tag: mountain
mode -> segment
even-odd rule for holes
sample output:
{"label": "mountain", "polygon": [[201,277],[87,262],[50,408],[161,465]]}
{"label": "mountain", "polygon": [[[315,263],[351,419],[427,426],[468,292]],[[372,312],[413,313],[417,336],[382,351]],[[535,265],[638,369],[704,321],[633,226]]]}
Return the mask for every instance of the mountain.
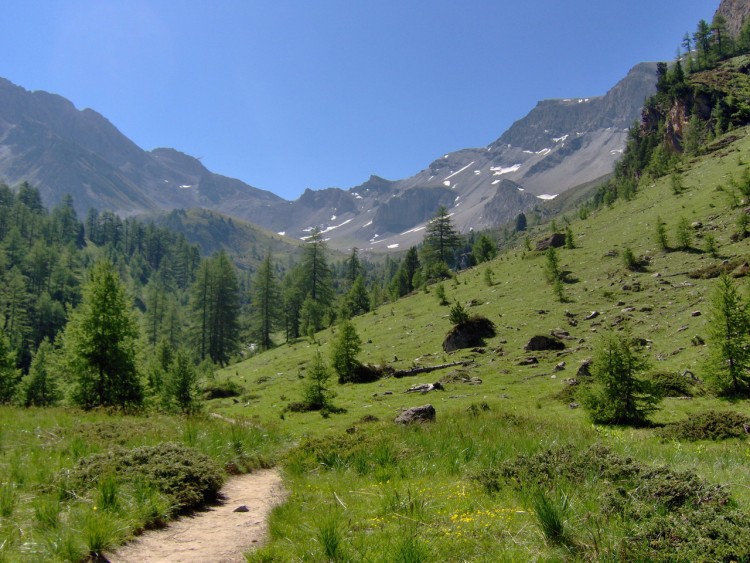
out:
{"label": "mountain", "polygon": [[455,225],[462,231],[495,227],[571,188],[607,176],[624,147],[628,127],[638,118],[643,100],[655,90],[655,63],[639,64],[604,96],[578,99],[545,100],[488,146],[447,153],[410,178],[392,181],[374,176],[362,184],[347,190],[336,188],[304,192],[300,198],[291,202],[237,180],[208,171],[199,160],[168,147],[147,151],[138,147],[105,118],[91,109],[77,110],[69,100],[44,92],[31,92],[0,78],[0,179],[12,186],[27,181],[39,189],[46,205],[58,203],[64,194],[72,194],[77,211],[83,215],[89,208],[110,209],[123,216],[191,208],[203,208],[248,221],[290,237],[303,238],[316,227],[324,231],[333,248],[357,247],[378,250],[400,249],[420,242],[426,224],[441,204],[450,210]]}
{"label": "mountain", "polygon": [[84,214],[91,207],[112,210],[123,216],[177,208],[204,207],[225,213],[252,213],[262,206],[283,200],[270,192],[257,189],[242,182],[210,172],[196,159],[171,149],[158,149],[148,152],[138,147],[105,118],[91,109],[77,110],[71,102],[60,96],[39,91],[30,92],[0,77],[0,178],[10,186],[26,181],[39,189],[46,205],[56,204],[66,194],[72,195],[78,212]]}
{"label": "mountain", "polygon": [[486,229],[511,220],[520,212],[531,209],[571,188],[608,176],[624,148],[629,127],[639,118],[644,99],[655,92],[656,63],[643,63],[636,66],[605,95],[591,98],[542,100],[527,116],[513,124],[501,137],[486,147],[462,150],[446,154],[412,177],[397,181],[389,181],[373,176],[365,183],[349,190],[331,189],[315,192],[308,190],[297,201],[282,205],[272,205],[257,221],[270,229],[300,238],[316,226],[326,232],[332,246],[344,247],[353,245],[378,250],[403,248],[421,241],[425,225],[440,204],[449,209],[454,223],[462,231]]}

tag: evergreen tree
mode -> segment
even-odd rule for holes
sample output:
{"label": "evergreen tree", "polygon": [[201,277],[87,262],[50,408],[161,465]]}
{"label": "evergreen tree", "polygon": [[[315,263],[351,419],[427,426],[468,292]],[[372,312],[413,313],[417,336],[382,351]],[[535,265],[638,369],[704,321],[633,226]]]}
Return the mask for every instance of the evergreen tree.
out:
{"label": "evergreen tree", "polygon": [[338,375],[339,383],[343,383],[356,381],[356,371],[361,364],[356,358],[361,349],[361,341],[351,321],[345,320],[338,327],[338,333],[336,339],[333,343],[331,354],[332,364],[334,369]]}
{"label": "evergreen tree", "polygon": [[657,241],[661,249],[665,251],[669,251],[669,246],[666,231],[666,226],[660,216],[657,216],[656,229],[656,233]]}
{"label": "evergreen tree", "polygon": [[19,402],[24,406],[50,406],[55,404],[63,397],[52,365],[53,348],[49,341],[45,339],[39,346],[33,357],[28,375],[23,378],[20,385]]}
{"label": "evergreen tree", "polygon": [[472,247],[472,253],[475,263],[479,264],[494,259],[497,255],[497,248],[493,240],[486,234],[481,234],[474,243]]}
{"label": "evergreen tree", "polygon": [[705,66],[708,62],[710,54],[711,38],[711,29],[708,23],[703,19],[701,19],[698,24],[696,31],[693,36],[694,43]]}
{"label": "evergreen tree", "polygon": [[20,378],[20,371],[15,368],[15,358],[8,339],[4,333],[0,330],[0,404],[6,404],[11,402],[15,395]]}
{"label": "evergreen tree", "polygon": [[306,241],[301,266],[301,276],[299,280],[302,295],[310,298],[324,307],[329,307],[333,300],[333,291],[331,270],[326,257],[327,248],[320,229],[315,229],[311,235]]}
{"label": "evergreen tree", "polygon": [[582,402],[593,422],[599,424],[621,424],[640,425],[645,423],[649,414],[656,410],[661,397],[658,388],[649,381],[641,379],[637,376],[648,367],[648,362],[623,335],[610,332],[603,336],[595,352],[595,356],[591,367],[593,382],[592,386],[584,390]]}
{"label": "evergreen tree", "polygon": [[306,408],[313,410],[321,410],[330,408],[330,401],[335,395],[329,388],[330,373],[323,360],[319,350],[316,351],[312,364],[307,372],[306,381],[303,390],[303,397]]}
{"label": "evergreen tree", "polygon": [[167,372],[164,388],[164,401],[168,408],[174,408],[185,414],[191,414],[199,411],[201,406],[200,391],[198,384],[198,372],[189,355],[182,351],[178,351]]}
{"label": "evergreen tree", "polygon": [[100,406],[131,407],[142,405],[143,391],[136,367],[136,342],[138,335],[138,326],[130,306],[125,288],[111,262],[102,260],[96,263],[91,270],[89,280],[83,288],[83,301],[73,313],[63,335],[63,350],[68,373],[75,385],[73,401],[84,408]]}
{"label": "evergreen tree", "polygon": [[239,314],[239,287],[235,269],[225,252],[221,251],[213,257],[201,263],[192,291],[192,308],[194,324],[194,341],[198,349],[201,361],[208,357],[215,363],[225,366],[231,357],[238,350],[240,333]]}
{"label": "evergreen tree", "polygon": [[264,259],[253,280],[253,307],[256,327],[255,332],[260,348],[265,351],[273,346],[271,335],[279,326],[280,305],[281,293],[271,260],[270,251]]}
{"label": "evergreen tree", "polygon": [[453,251],[461,246],[462,242],[460,236],[453,226],[447,210],[444,206],[440,206],[432,220],[427,225],[423,242],[427,262],[431,265],[445,265],[449,268],[453,262]]}
{"label": "evergreen tree", "polygon": [[562,272],[560,268],[559,259],[555,248],[551,246],[546,250],[546,259],[545,274],[547,281],[553,288],[555,295],[560,302],[564,302],[563,281]]}
{"label": "evergreen tree", "polygon": [[750,365],[750,310],[747,303],[740,295],[737,287],[731,278],[725,272],[719,279],[711,304],[711,311],[709,329],[710,357],[708,371],[716,387],[721,393],[737,395],[743,393],[747,393],[750,388],[750,376],[748,372]]}
{"label": "evergreen tree", "polygon": [[347,319],[370,311],[370,297],[367,291],[362,275],[359,275],[353,283],[350,289],[344,297],[342,308],[343,316]]}
{"label": "evergreen tree", "polygon": [[392,290],[396,297],[401,297],[410,293],[415,290],[415,278],[420,267],[420,263],[416,246],[413,246],[408,249],[406,254],[401,262],[391,283]]}
{"label": "evergreen tree", "polygon": [[361,261],[359,260],[357,247],[353,247],[351,253],[345,262],[346,270],[345,276],[350,285],[354,283],[357,278],[361,275],[362,267]]}

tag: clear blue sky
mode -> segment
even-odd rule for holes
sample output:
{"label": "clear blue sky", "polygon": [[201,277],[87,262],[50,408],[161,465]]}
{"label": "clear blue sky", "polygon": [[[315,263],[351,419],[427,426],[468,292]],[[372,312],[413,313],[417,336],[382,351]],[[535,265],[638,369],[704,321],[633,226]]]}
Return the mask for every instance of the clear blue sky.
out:
{"label": "clear blue sky", "polygon": [[0,76],[30,90],[44,90],[62,95],[79,107],[96,109],[142,148],[171,147],[200,158],[209,169],[294,200],[305,188],[352,187],[374,174],[396,180],[416,173],[447,151],[488,145],[544,98],[602,95],[640,61],[672,60],[686,30],[692,32],[701,17],[710,21],[720,0],[630,0],[622,3],[605,0],[432,0],[226,0],[204,1],[182,0],[5,0],[0,35]]}

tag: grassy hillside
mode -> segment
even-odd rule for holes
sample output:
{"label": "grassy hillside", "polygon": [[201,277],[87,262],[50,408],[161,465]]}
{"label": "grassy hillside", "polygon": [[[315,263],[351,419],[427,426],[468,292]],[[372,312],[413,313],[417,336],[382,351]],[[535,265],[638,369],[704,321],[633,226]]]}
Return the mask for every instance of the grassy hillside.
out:
{"label": "grassy hillside", "polygon": [[[214,496],[223,474],[276,464],[282,467],[290,497],[272,514],[270,543],[247,557],[251,561],[324,561],[743,560],[750,558],[746,531],[750,523],[750,444],[741,424],[750,422],[749,401],[716,398],[707,380],[709,304],[717,281],[709,276],[720,267],[744,274],[750,240],[735,236],[746,205],[738,188],[750,167],[750,129],[745,127],[715,140],[704,155],[681,164],[676,175],[642,183],[634,197],[589,213],[585,219],[569,216],[576,249],[558,249],[562,269],[568,272],[561,303],[545,280],[545,254],[526,250],[524,240],[492,261],[442,283],[448,299],[494,321],[498,333],[478,348],[445,354],[441,344],[451,325],[436,285],[352,320],[363,343],[360,361],[401,369],[454,363],[458,365],[414,377],[387,377],[368,384],[329,384],[336,395],[330,412],[291,412],[290,405],[301,400],[316,350],[327,360],[340,327],[318,332],[315,343],[301,339],[222,370],[211,385],[215,396],[238,387],[238,395],[207,400],[206,411],[220,417],[123,416],[63,409],[0,409],[0,561],[88,561],[143,529],[156,526]],[[594,354],[601,336],[610,330],[644,340],[651,373],[670,382],[676,393],[664,399],[649,426],[636,428],[592,425],[576,394],[591,379],[576,372]],[[392,421],[402,409],[431,403],[438,417],[432,425],[400,426]],[[532,336],[567,331],[564,351],[528,352],[523,348]],[[677,246],[677,226],[687,222],[693,239],[689,250],[661,250],[655,228],[661,218],[672,248]],[[446,389],[423,395],[405,392],[412,385],[440,381]],[[637,273],[625,268],[626,249],[646,265]],[[528,233],[532,243],[549,235],[549,225]],[[740,433],[727,439],[699,439],[723,431]],[[694,422],[680,434],[670,424]],[[713,236],[716,253],[702,251]],[[699,381],[679,375],[689,370]],[[706,422],[707,411],[721,413]]]}
{"label": "grassy hillside", "polygon": [[[464,361],[463,365],[412,378],[388,378],[366,384],[331,385],[337,394],[332,403],[347,412],[323,417],[318,412],[290,413],[284,407],[301,399],[306,370],[317,347],[328,358],[336,328],[319,333],[315,344],[306,340],[272,350],[223,371],[218,377],[234,380],[246,390],[240,400],[215,400],[210,409],[230,417],[247,416],[263,424],[275,424],[295,437],[286,464],[291,500],[274,514],[272,543],[254,560],[524,560],[536,558],[664,557],[671,548],[679,559],[693,559],[702,540],[675,530],[671,540],[653,530],[676,527],[666,506],[652,499],[659,522],[630,505],[617,514],[608,512],[598,498],[613,493],[593,469],[583,488],[558,459],[560,480],[540,489],[513,481],[504,465],[567,443],[580,455],[595,443],[610,448],[615,465],[630,456],[649,469],[664,464],[673,472],[692,471],[710,484],[725,486],[744,513],[726,518],[739,523],[750,508],[750,490],[739,484],[750,482],[748,439],[691,442],[662,438],[658,426],[685,420],[709,409],[731,410],[750,415],[748,401],[727,402],[710,394],[707,383],[696,383],[690,397],[667,397],[653,418],[655,428],[595,428],[582,408],[570,408],[577,387],[567,384],[584,361],[590,359],[600,334],[610,329],[646,340],[650,372],[680,374],[688,370],[703,381],[707,354],[709,303],[715,282],[705,274],[723,263],[739,268],[748,255],[748,239],[732,241],[743,206],[735,186],[750,164],[750,137],[746,128],[717,141],[709,153],[686,163],[678,170],[683,191],[675,195],[671,176],[644,183],[635,197],[570,222],[577,248],[558,250],[563,269],[570,272],[561,304],[544,278],[545,255],[519,247],[482,266],[463,272],[444,285],[448,298],[495,322],[498,334],[481,348],[446,354],[440,345],[449,328],[448,307],[438,305],[435,286],[353,320],[362,342],[361,361],[398,368]],[[398,427],[391,422],[401,409],[429,403],[436,407],[437,423],[417,428]],[[661,251],[655,229],[659,217],[665,224],[672,247],[680,221],[691,224],[692,244],[688,251]],[[557,328],[569,332],[564,352],[526,352],[523,347],[533,335],[548,335]],[[543,498],[561,515],[564,537],[556,537],[542,525]],[[405,392],[412,384],[439,381],[446,389],[421,396]],[[628,248],[648,265],[640,273],[626,269],[622,254]],[[680,515],[700,532],[705,515]],[[702,250],[711,234],[719,251],[716,259]],[[665,481],[687,483],[690,479],[669,474]],[[485,282],[485,269],[492,270],[493,286]],[[644,485],[620,483],[623,492]],[[532,243],[549,233],[530,232]],[[518,365],[533,354],[538,364]],[[711,559],[721,555],[708,549],[702,556]]]}

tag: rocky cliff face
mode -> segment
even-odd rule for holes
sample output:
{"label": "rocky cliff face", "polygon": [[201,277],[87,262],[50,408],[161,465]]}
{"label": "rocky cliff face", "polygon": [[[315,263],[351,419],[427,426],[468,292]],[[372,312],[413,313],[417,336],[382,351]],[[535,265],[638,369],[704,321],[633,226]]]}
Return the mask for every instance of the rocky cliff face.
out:
{"label": "rocky cliff face", "polygon": [[727,23],[727,32],[733,37],[738,37],[742,29],[750,18],[750,0],[722,0],[719,7],[716,12],[724,17]]}

